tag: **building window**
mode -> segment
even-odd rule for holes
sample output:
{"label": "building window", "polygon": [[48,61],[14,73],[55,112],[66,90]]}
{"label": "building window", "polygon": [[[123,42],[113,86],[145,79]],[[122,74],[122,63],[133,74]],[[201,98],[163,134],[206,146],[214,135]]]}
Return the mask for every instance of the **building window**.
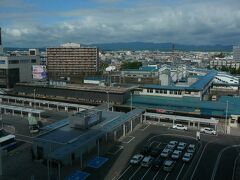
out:
{"label": "building window", "polygon": [[5,60],[0,60],[0,64],[5,64]]}
{"label": "building window", "polygon": [[164,90],[164,94],[167,94],[167,90]]}
{"label": "building window", "polygon": [[31,63],[36,63],[36,59],[31,59]]}
{"label": "building window", "polygon": [[170,94],[173,94],[173,91],[170,90]]}
{"label": "building window", "polygon": [[19,60],[11,60],[10,59],[9,64],[19,64]]}

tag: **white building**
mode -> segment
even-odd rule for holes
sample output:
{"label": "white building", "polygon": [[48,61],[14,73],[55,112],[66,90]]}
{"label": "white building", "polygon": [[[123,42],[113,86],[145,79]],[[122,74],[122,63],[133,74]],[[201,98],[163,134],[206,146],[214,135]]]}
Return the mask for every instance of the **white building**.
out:
{"label": "white building", "polygon": [[236,61],[240,62],[240,45],[236,46],[233,46],[233,59]]}
{"label": "white building", "polygon": [[27,52],[13,52],[9,54],[0,55],[0,88],[5,88],[10,89],[8,88],[13,88],[14,84],[18,82],[31,82],[32,80],[32,65],[39,65],[40,63],[40,58],[39,51],[36,49],[29,49],[29,51]]}

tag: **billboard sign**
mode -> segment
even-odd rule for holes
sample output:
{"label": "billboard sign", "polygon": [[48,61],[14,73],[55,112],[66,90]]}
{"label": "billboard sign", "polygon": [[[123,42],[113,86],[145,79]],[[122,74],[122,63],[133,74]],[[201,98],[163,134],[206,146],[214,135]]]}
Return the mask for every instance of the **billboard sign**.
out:
{"label": "billboard sign", "polygon": [[40,65],[33,65],[32,67],[32,71],[33,79],[38,80],[46,79],[47,77],[46,66]]}

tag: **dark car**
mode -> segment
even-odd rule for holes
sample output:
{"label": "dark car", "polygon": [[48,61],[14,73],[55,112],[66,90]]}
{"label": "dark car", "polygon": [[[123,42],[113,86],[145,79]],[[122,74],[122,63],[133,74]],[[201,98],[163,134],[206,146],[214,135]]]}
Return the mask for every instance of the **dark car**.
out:
{"label": "dark car", "polygon": [[144,146],[143,147],[141,153],[141,154],[145,155],[150,153],[152,148],[151,147],[150,145],[146,145]]}
{"label": "dark car", "polygon": [[155,147],[151,149],[150,155],[154,157],[155,157],[159,156],[162,151],[162,148],[156,147]]}
{"label": "dark car", "polygon": [[159,170],[160,169],[162,164],[162,160],[160,159],[155,159],[152,164],[152,169],[155,170]]}

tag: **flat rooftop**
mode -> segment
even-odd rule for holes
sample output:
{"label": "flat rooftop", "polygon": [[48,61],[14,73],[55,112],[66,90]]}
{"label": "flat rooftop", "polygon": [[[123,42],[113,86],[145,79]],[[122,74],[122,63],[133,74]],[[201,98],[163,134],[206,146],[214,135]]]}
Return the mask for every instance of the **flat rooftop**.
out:
{"label": "flat rooftop", "polygon": [[[240,115],[240,108],[236,108],[236,107],[240,107],[240,96],[234,97],[227,96],[223,96],[217,101],[201,101],[197,98],[189,97],[177,98],[171,97],[149,96],[137,95],[133,95],[132,100],[133,106],[139,107],[152,108],[159,108],[167,110],[175,111],[180,112],[193,112],[197,109],[198,109],[200,110],[200,114],[204,115],[208,115],[225,116],[226,112],[226,108],[227,102],[228,100],[228,115]],[[126,105],[130,105],[131,103],[131,99],[129,99],[126,104]]]}
{"label": "flat rooftop", "polygon": [[[67,118],[63,121],[62,126],[57,126],[58,122],[56,125],[56,129],[44,134],[37,137],[37,139],[40,139],[44,141],[51,141],[56,143],[65,144],[66,144],[70,142],[74,139],[77,138],[81,138],[81,136],[86,135],[87,132],[89,132],[89,129],[95,128],[93,127],[85,130],[81,129],[74,128],[70,127],[70,125],[68,121],[68,118]],[[98,126],[102,124],[106,124],[115,119],[121,117],[119,116],[123,116],[125,113],[118,112],[104,111],[102,113],[102,117],[103,119],[101,123],[95,126]],[[53,124],[52,126],[54,126]]]}
{"label": "flat rooftop", "polygon": [[206,75],[198,76],[196,77],[198,78],[196,82],[189,86],[178,86],[174,85],[166,86],[157,85],[153,84],[145,85],[141,86],[144,88],[156,89],[169,90],[178,90],[195,91],[199,91],[204,90],[204,89],[208,84],[210,82],[213,80],[217,73],[214,71],[208,71]]}
{"label": "flat rooftop", "polygon": [[118,86],[118,87],[101,86],[89,84],[67,84],[66,86],[62,86],[46,85],[41,84],[27,83],[17,83],[17,85],[23,86],[40,87],[54,88],[59,89],[64,89],[88,91],[93,91],[97,92],[101,91],[115,93],[124,93],[128,91],[130,90],[127,88]]}

